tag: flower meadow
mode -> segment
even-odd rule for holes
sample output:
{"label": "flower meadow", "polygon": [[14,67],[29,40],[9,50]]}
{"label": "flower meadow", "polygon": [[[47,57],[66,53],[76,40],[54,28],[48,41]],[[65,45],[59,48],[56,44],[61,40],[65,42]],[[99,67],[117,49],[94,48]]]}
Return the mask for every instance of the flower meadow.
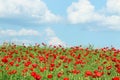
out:
{"label": "flower meadow", "polygon": [[99,48],[101,49],[95,49],[90,47],[84,48],[81,46],[76,46],[67,48],[60,46],[62,45],[56,46],[47,46],[47,45],[43,43],[41,44],[37,44],[33,46],[18,45],[14,44],[1,45],[0,48],[0,80],[120,80],[120,50],[113,47],[109,48],[110,47]]}

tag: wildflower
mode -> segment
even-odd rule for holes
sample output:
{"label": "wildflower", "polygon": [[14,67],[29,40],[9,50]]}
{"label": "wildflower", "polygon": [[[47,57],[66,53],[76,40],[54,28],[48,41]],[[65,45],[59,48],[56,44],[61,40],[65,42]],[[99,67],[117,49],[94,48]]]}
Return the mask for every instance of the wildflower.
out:
{"label": "wildflower", "polygon": [[120,77],[119,77],[115,76],[117,77],[112,78],[112,80],[120,80]]}
{"label": "wildflower", "polygon": [[50,74],[46,77],[50,79],[54,76],[51,74]]}
{"label": "wildflower", "polygon": [[64,80],[71,80],[67,77],[66,77],[64,78],[62,79]]}
{"label": "wildflower", "polygon": [[3,58],[2,61],[3,63],[7,63],[8,61],[8,59],[7,58]]}
{"label": "wildflower", "polygon": [[92,72],[88,70],[88,71],[85,72],[85,77],[90,76],[92,76]]}

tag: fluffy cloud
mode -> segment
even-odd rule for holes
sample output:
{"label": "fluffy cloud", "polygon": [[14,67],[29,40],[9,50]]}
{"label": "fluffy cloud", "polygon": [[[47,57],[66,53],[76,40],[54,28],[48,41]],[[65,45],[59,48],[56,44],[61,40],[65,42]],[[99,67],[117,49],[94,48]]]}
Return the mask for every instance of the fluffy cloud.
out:
{"label": "fluffy cloud", "polygon": [[89,22],[91,19],[94,13],[93,14],[94,10],[94,6],[90,4],[91,3],[87,0],[80,0],[77,2],[73,2],[71,6],[69,6],[67,10],[68,14],[68,18],[70,22],[74,24],[79,23]]}
{"label": "fluffy cloud", "polygon": [[116,15],[111,15],[113,16],[108,16],[104,19],[106,20],[103,20],[103,22],[105,25],[114,26],[119,26],[120,24],[120,16]]}
{"label": "fluffy cloud", "polygon": [[45,41],[46,40],[47,41],[49,45],[54,45],[58,46],[59,45],[66,46],[65,42],[64,42],[60,39],[58,38],[60,37],[57,37],[54,31],[50,28],[46,28],[45,30],[41,31],[41,34],[39,31],[31,29],[25,29],[23,28],[19,30],[10,29],[4,30],[0,30],[0,37],[1,37],[5,36],[10,38],[8,41],[7,39],[4,41],[12,43],[13,41],[15,44],[19,44],[19,45],[23,43],[27,44],[28,45],[34,42],[32,40],[33,38],[29,40],[28,41],[29,37],[28,39],[29,36],[35,37],[36,35],[38,40],[40,38]]}
{"label": "fluffy cloud", "polygon": [[5,35],[8,36],[39,36],[41,34],[37,31],[32,29],[23,29],[25,28],[22,29],[17,31],[17,30],[8,29],[6,30],[0,30],[0,34],[1,36]]}
{"label": "fluffy cloud", "polygon": [[45,3],[41,0],[0,0],[0,17],[10,17],[14,18],[12,17],[20,18],[18,17],[28,18],[28,21],[30,17],[31,18],[34,20],[37,20],[35,21],[40,23],[47,22],[55,22],[60,20],[60,16],[58,16],[52,13],[48,8]]}
{"label": "fluffy cloud", "polygon": [[114,13],[116,13],[120,15],[120,0],[107,0],[107,2],[106,6],[109,12]]}
{"label": "fluffy cloud", "polygon": [[68,7],[67,11],[68,15],[68,19],[71,23],[75,24],[80,23],[87,23],[95,21],[101,21],[104,17],[105,16],[101,14],[101,16],[99,13],[95,12],[95,7],[91,4],[89,0],[80,0],[77,2],[73,2],[71,6]]}
{"label": "fluffy cloud", "polygon": [[48,41],[49,46],[50,45],[54,45],[58,46],[59,45],[66,46],[65,42],[64,42],[56,36],[55,32],[50,28],[46,28],[45,31],[47,35]]}
{"label": "fluffy cloud", "polygon": [[113,13],[119,13],[120,11],[119,9],[120,5],[120,0],[107,0],[106,7],[104,8],[105,12],[104,10],[105,13],[101,14],[101,13],[96,11],[95,8],[96,7],[92,5],[89,0],[79,0],[78,2],[74,2],[68,7],[67,11],[68,15],[68,19],[70,23],[74,24],[87,23],[92,23],[92,22],[96,23],[96,25],[106,26],[107,27],[111,29],[120,29],[120,15],[118,14],[111,14],[110,16],[106,15],[110,13],[105,11],[111,11]]}

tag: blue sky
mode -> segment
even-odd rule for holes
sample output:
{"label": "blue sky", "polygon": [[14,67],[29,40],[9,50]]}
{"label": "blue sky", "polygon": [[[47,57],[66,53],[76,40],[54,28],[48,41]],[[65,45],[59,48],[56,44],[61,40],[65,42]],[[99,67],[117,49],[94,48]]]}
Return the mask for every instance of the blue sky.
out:
{"label": "blue sky", "polygon": [[120,32],[120,0],[98,0],[100,1],[92,0],[42,0],[19,0],[21,1],[13,0],[9,0],[3,1],[5,0],[0,0],[0,43],[2,43],[5,41],[9,42],[13,42],[17,44],[25,43],[28,44],[40,43],[44,42],[50,45],[58,45],[60,44],[64,46],[73,46],[80,45],[87,46],[90,44],[94,45],[96,47],[104,47],[113,45],[114,46],[118,48],[120,48],[120,40],[119,36]]}

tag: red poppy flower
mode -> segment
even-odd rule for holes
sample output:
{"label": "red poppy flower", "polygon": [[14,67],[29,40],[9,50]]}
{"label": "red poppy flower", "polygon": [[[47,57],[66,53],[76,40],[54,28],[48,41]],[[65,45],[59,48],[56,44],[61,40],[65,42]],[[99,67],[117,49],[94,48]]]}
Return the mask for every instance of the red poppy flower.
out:
{"label": "red poppy flower", "polygon": [[117,71],[120,75],[120,68],[117,68],[116,72]]}
{"label": "red poppy flower", "polygon": [[51,74],[50,74],[46,77],[50,79],[54,76]]}
{"label": "red poppy flower", "polygon": [[50,67],[54,67],[55,65],[56,64],[52,63],[51,62]]}
{"label": "red poppy flower", "polygon": [[41,80],[42,77],[40,75],[36,75],[36,79],[35,77],[36,80]]}
{"label": "red poppy flower", "polygon": [[36,64],[32,64],[32,67],[35,68],[39,65]]}
{"label": "red poppy flower", "polygon": [[12,66],[14,65],[14,62],[12,62],[8,63]]}
{"label": "red poppy flower", "polygon": [[24,66],[28,67],[32,62],[29,61],[25,63]]}
{"label": "red poppy flower", "polygon": [[61,72],[59,72],[57,75],[58,79],[59,78],[64,74]]}
{"label": "red poppy flower", "polygon": [[40,68],[40,72],[44,72],[44,68]]}
{"label": "red poppy flower", "polygon": [[70,80],[68,79],[70,78],[67,77],[63,78],[63,80]]}
{"label": "red poppy flower", "polygon": [[35,72],[31,72],[31,76],[32,76],[37,80],[41,80],[42,77],[38,74]]}
{"label": "red poppy flower", "polygon": [[52,67],[50,67],[49,70],[52,71],[55,69]]}
{"label": "red poppy flower", "polygon": [[92,76],[92,72],[88,70],[88,71],[85,72],[85,77],[90,76]]}
{"label": "red poppy flower", "polygon": [[101,77],[103,74],[103,72],[97,72],[95,73],[96,77]]}
{"label": "red poppy flower", "polygon": [[35,72],[31,72],[31,76],[34,76],[38,73]]}
{"label": "red poppy flower", "polygon": [[3,58],[2,61],[3,63],[7,63],[8,61],[8,59],[7,58]]}
{"label": "red poppy flower", "polygon": [[120,80],[120,77],[119,77],[115,76],[117,77],[112,78],[112,80]]}

